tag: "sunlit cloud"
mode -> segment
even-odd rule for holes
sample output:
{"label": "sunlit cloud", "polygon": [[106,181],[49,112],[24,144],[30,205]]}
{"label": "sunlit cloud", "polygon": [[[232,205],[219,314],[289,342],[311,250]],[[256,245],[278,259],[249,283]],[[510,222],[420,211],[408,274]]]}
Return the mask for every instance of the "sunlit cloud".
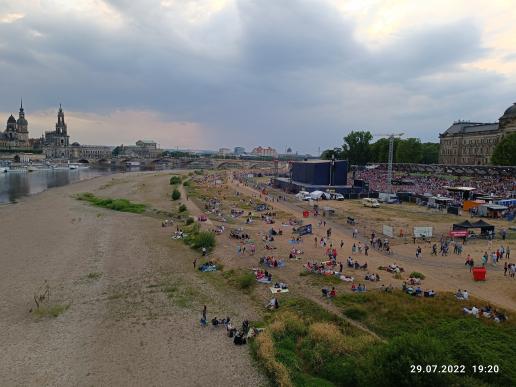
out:
{"label": "sunlit cloud", "polygon": [[17,21],[24,18],[25,16],[24,14],[20,13],[7,13],[5,14],[0,14],[0,23],[7,23],[7,24],[16,22]]}

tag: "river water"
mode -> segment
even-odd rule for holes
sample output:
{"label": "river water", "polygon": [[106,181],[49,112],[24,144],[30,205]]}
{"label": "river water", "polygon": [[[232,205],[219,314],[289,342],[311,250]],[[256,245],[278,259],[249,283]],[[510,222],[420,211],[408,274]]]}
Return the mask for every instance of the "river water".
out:
{"label": "river water", "polygon": [[12,203],[22,197],[39,193],[50,188],[67,185],[81,180],[88,179],[98,176],[113,173],[108,169],[101,170],[89,168],[85,169],[79,169],[73,170],[65,169],[45,170],[30,172],[16,172],[0,173],[0,204]]}

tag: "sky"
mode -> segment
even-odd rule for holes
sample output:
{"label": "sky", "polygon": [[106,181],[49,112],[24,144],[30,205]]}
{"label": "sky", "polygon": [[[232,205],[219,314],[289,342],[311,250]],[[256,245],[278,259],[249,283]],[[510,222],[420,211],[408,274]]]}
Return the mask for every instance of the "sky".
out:
{"label": "sky", "polygon": [[139,139],[153,139],[163,148],[213,149],[242,146],[249,150],[258,145],[275,147],[282,153],[289,146],[295,151],[316,155],[319,150],[341,145],[343,137],[352,130],[368,130],[377,135],[404,132],[406,137],[419,137],[423,141],[438,142],[438,136],[457,119],[494,123],[516,99],[516,9],[512,0],[434,0],[430,1],[364,0],[0,0],[0,114],[6,121],[10,113],[16,114],[22,97],[31,137],[38,137],[55,126],[57,107],[62,103],[71,140],[86,144],[133,144]]}

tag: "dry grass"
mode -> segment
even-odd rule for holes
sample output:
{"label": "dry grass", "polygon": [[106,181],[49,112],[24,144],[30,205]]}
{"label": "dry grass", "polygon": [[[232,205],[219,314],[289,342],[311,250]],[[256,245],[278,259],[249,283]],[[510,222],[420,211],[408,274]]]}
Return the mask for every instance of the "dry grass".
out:
{"label": "dry grass", "polygon": [[327,346],[333,354],[342,354],[359,353],[376,341],[373,336],[367,335],[350,336],[343,334],[337,325],[329,322],[318,322],[311,325],[308,332],[308,338],[315,343],[321,343]]}
{"label": "dry grass", "polygon": [[256,338],[257,349],[257,357],[263,364],[268,373],[270,374],[279,387],[288,387],[293,386],[288,370],[284,365],[276,360],[276,352],[273,340],[269,332],[264,332]]}

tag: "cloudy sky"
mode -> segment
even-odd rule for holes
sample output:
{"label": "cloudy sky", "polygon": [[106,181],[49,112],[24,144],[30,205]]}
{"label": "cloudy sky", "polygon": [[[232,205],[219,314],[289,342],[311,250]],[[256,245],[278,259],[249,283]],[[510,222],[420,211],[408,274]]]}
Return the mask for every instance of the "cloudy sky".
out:
{"label": "cloudy sky", "polygon": [[23,97],[31,135],[35,137],[54,126],[56,109],[62,102],[72,140],[85,144],[130,144],[141,138],[155,139],[163,147],[216,149],[220,147],[271,145],[282,151],[287,145],[298,151],[316,154],[317,150],[341,144],[343,136],[351,130],[369,130],[374,133],[403,132],[426,141],[438,141],[438,135],[457,119],[495,121],[516,99],[516,9],[512,0],[434,0],[430,1],[372,0],[37,0],[0,0],[0,111],[6,121],[10,112],[17,113],[19,98]]}

